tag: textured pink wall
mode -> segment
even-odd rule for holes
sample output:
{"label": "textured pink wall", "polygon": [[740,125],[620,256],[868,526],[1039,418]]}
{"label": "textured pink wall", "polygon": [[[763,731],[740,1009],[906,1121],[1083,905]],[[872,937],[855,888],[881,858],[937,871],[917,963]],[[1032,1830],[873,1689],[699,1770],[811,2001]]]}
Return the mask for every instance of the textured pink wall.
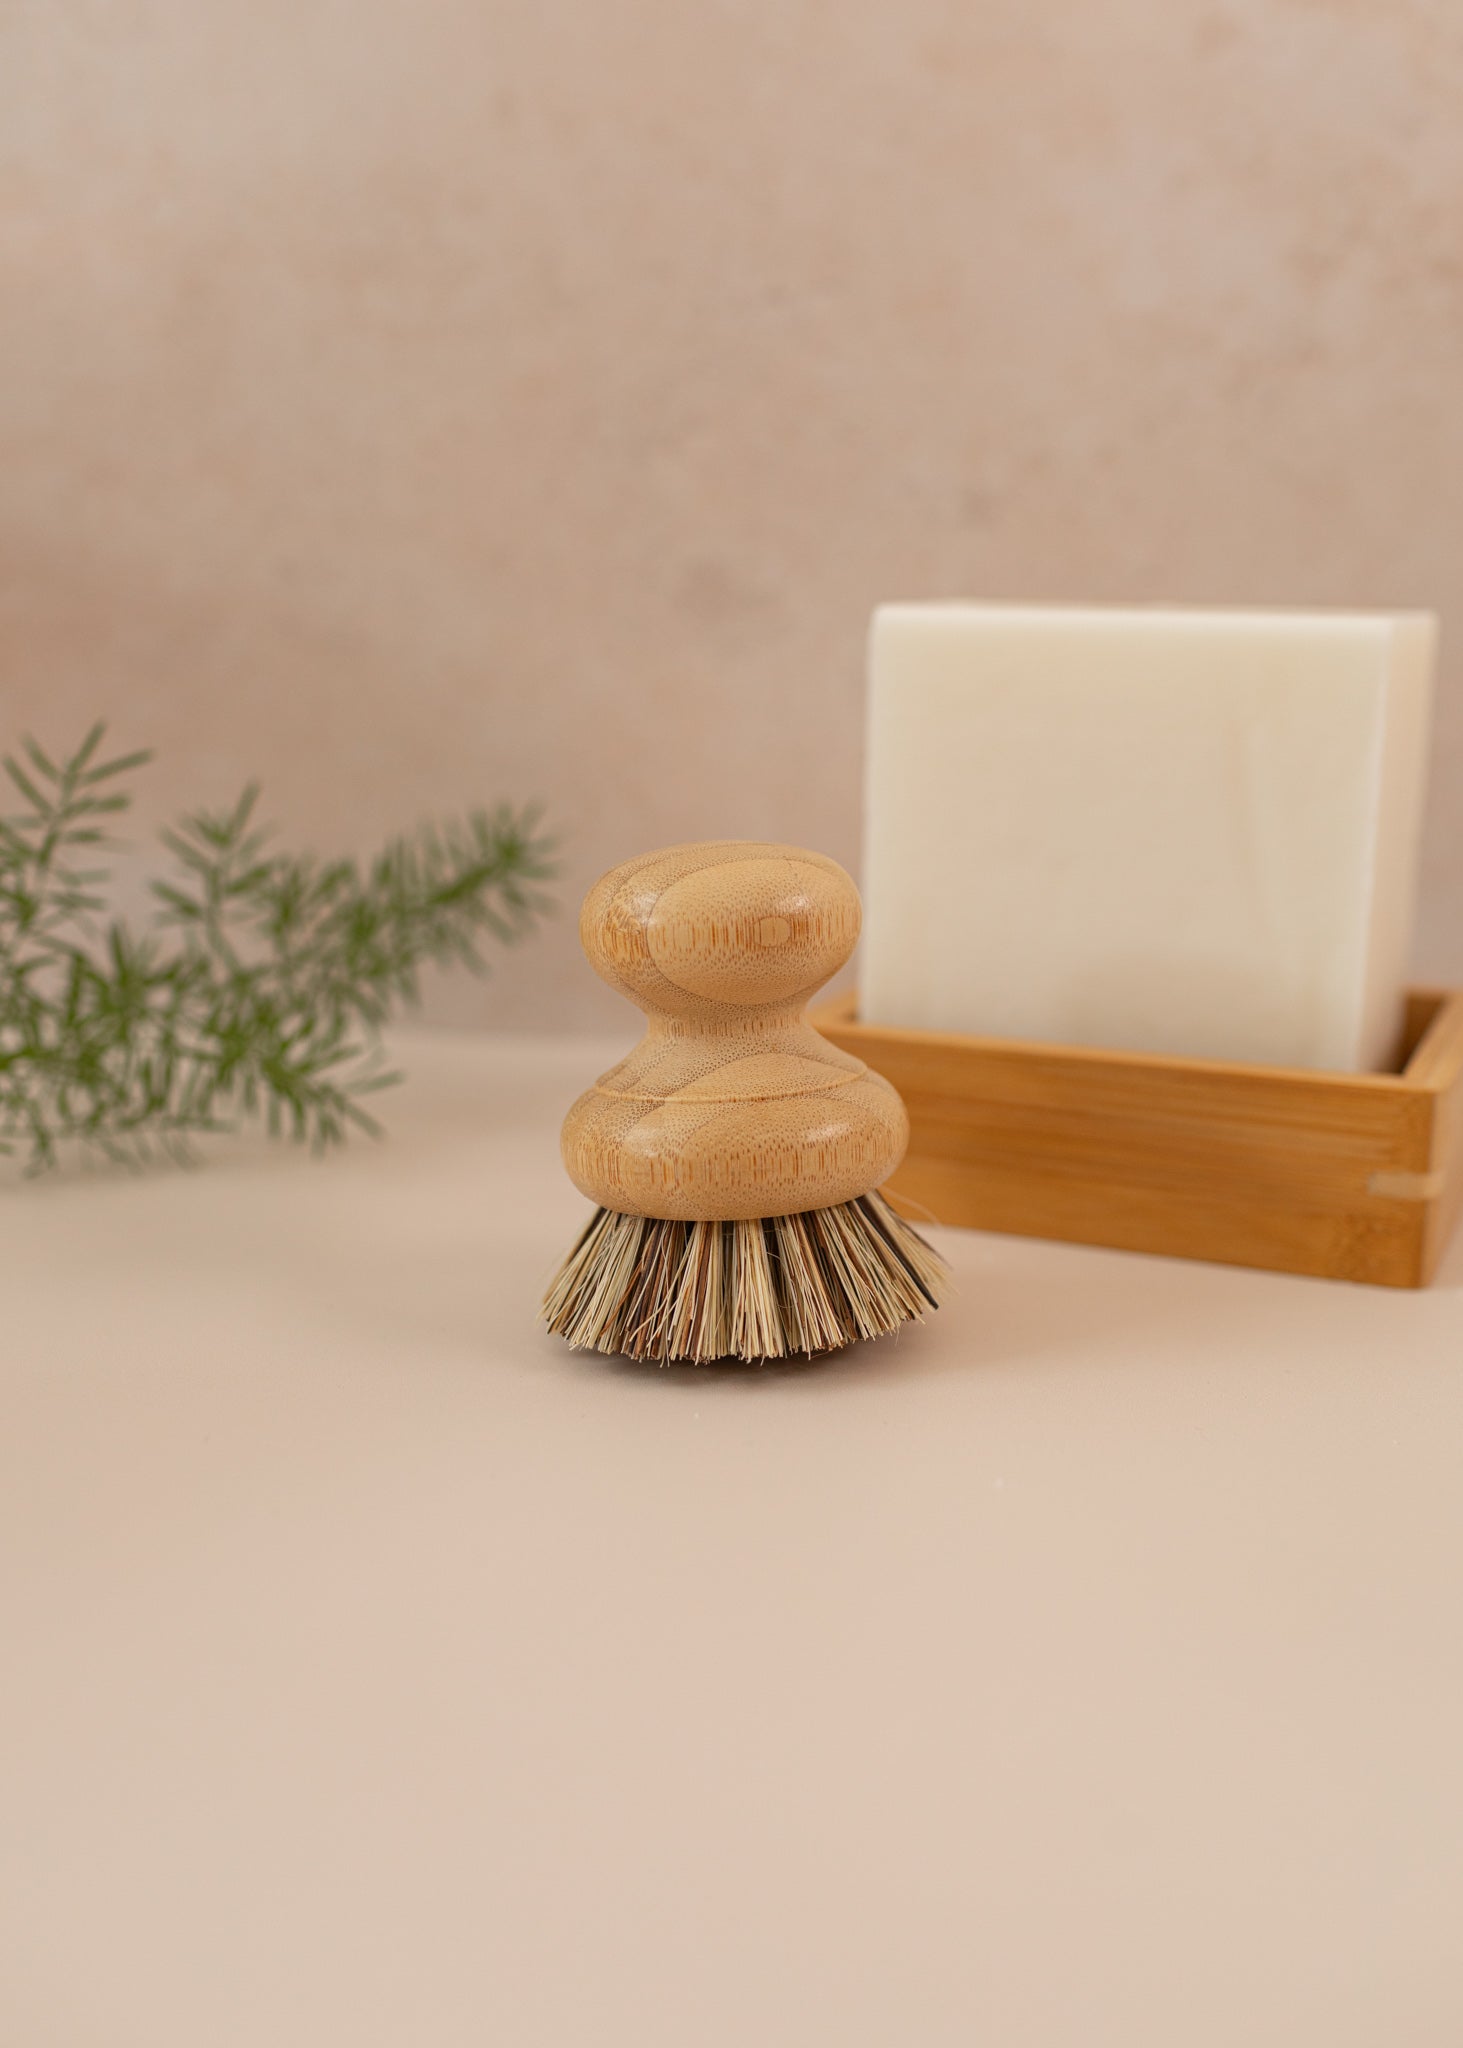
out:
{"label": "textured pink wall", "polygon": [[[1446,658],[1426,863],[1421,969],[1463,976],[1463,17],[1454,0],[1120,0],[1056,9],[1003,0],[139,0],[127,6],[60,1],[8,11],[2,21],[4,307],[0,373],[3,725],[63,741],[102,709],[125,741],[158,745],[147,817],[260,774],[289,832],[363,847],[396,821],[501,793],[543,795],[567,836],[566,895],[642,844],[719,833],[804,839],[857,864],[863,629],[878,597],[931,594],[1438,606]],[[490,985],[437,991],[437,1015],[551,1025],[610,1020],[619,1009],[579,964],[569,918]]]}

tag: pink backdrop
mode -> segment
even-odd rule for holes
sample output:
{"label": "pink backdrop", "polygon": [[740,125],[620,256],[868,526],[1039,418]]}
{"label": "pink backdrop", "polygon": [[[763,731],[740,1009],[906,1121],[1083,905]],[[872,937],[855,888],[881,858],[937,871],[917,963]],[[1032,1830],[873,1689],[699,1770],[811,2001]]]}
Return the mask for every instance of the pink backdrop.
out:
{"label": "pink backdrop", "polygon": [[[1463,976],[1463,346],[1463,13],[1449,0],[1119,0],[1053,11],[1018,0],[414,0],[143,0],[128,9],[67,3],[9,11],[0,30],[4,115],[0,516],[5,739],[28,727],[59,746],[104,711],[121,741],[160,748],[139,823],[262,775],[273,814],[293,836],[358,847],[425,812],[504,794],[543,796],[566,837],[566,904],[602,866],[655,842],[720,833],[804,839],[857,866],[863,630],[881,595],[1436,605],[1445,649],[1418,961],[1425,976]],[[619,1008],[580,964],[569,916],[490,984],[435,988],[437,1017],[552,1028],[613,1021]]]}

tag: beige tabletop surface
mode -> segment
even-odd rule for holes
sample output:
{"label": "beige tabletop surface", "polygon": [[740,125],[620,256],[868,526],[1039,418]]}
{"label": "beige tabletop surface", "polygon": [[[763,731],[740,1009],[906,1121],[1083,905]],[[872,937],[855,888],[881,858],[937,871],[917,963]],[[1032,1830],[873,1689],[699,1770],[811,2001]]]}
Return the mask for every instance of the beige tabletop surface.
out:
{"label": "beige tabletop surface", "polygon": [[930,1325],[811,1366],[658,1371],[573,1354],[534,1329],[537,1290],[584,1214],[557,1161],[556,1124],[568,1100],[621,1046],[413,1035],[400,1049],[412,1081],[383,1105],[391,1135],[323,1161],[252,1138],[225,1145],[197,1170],[0,1184],[0,1629],[0,2041],[7,2048],[454,2048],[461,2044],[987,2044],[996,2048],[1453,2047],[1463,2034],[1463,1244],[1417,1296],[947,1231],[960,1294]]}

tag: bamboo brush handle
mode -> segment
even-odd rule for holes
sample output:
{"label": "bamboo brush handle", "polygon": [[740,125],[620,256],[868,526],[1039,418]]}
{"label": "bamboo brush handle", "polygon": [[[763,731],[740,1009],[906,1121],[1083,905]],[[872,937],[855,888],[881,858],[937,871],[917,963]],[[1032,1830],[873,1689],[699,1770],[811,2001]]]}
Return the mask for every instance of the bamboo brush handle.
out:
{"label": "bamboo brush handle", "polygon": [[576,1101],[563,1126],[562,1153],[571,1180],[597,1204],[624,1213],[692,1221],[775,1216],[844,1203],[879,1185],[899,1162],[908,1140],[908,1118],[892,1086],[817,1034],[803,1014],[809,997],[846,961],[858,937],[861,904],[845,870],[823,856],[784,845],[725,841],[674,847],[623,863],[592,887],[581,910],[580,939],[595,971],[646,1013],[649,1025],[639,1046]]}

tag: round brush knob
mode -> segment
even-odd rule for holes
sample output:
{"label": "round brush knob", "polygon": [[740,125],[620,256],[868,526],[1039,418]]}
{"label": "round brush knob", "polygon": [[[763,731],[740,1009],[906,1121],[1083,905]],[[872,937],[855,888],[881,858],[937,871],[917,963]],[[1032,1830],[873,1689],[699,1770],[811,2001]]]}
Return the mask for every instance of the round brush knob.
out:
{"label": "round brush knob", "polygon": [[857,889],[845,871],[830,859],[793,848],[749,842],[721,842],[669,849],[614,868],[588,894],[580,917],[580,939],[597,973],[653,1017],[699,1018],[709,1023],[740,1021],[745,1011],[801,1004],[847,960],[860,933],[861,907]]}
{"label": "round brush knob", "polygon": [[628,861],[602,878],[585,898],[579,929],[587,956],[603,978],[646,1012],[649,1026],[639,1046],[575,1103],[563,1127],[562,1150],[569,1176],[595,1203],[622,1213],[693,1221],[776,1216],[844,1203],[878,1186],[897,1165],[908,1141],[908,1119],[892,1086],[819,1036],[803,1015],[806,1000],[847,960],[859,933],[860,909],[856,887],[843,869],[823,856],[786,845],[731,841],[676,847]]}

